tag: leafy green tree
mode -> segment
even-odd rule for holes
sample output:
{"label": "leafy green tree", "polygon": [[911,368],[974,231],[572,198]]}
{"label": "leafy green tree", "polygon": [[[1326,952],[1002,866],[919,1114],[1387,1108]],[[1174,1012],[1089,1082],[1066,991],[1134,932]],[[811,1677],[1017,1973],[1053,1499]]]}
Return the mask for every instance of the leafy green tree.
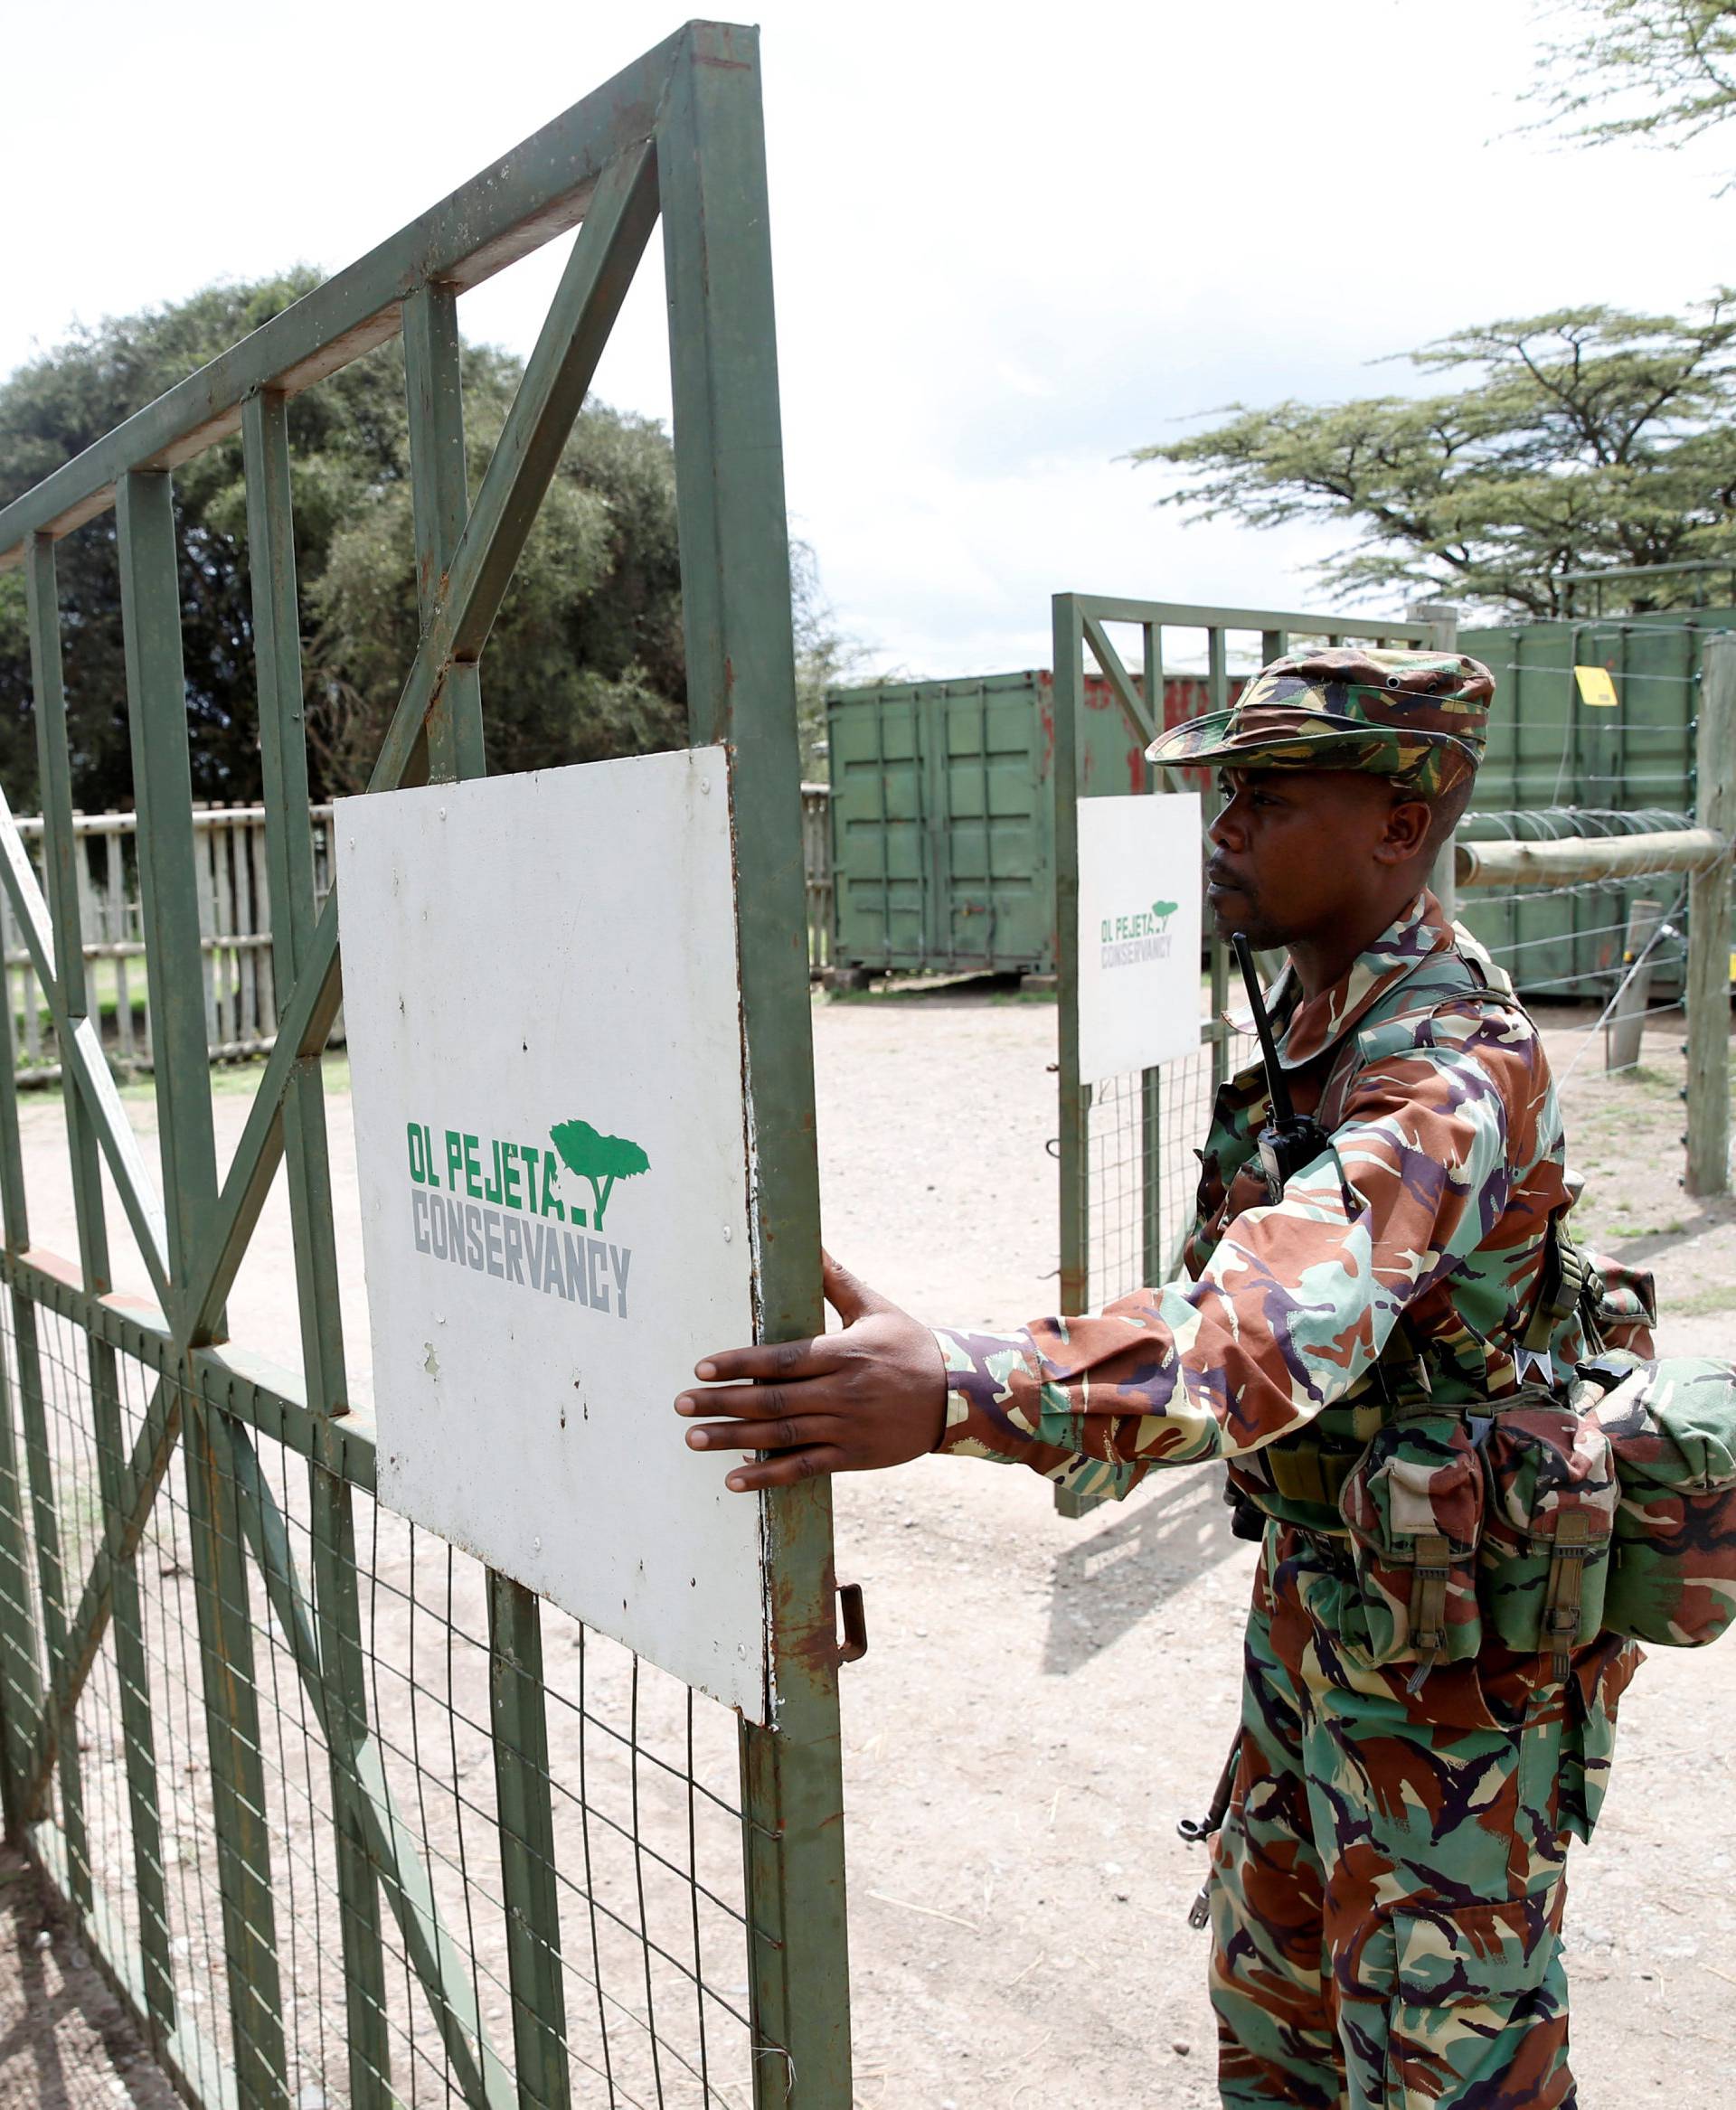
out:
{"label": "leafy green tree", "polygon": [[[18,495],[307,288],[312,275],[301,274],[264,286],[212,287],[167,309],[77,329],[66,344],[21,367],[0,388],[0,504]],[[246,587],[236,536],[211,522],[213,495],[239,477],[239,442],[231,441],[184,465],[175,475],[183,531],[179,578],[190,722],[198,796],[225,798],[230,785],[259,782]],[[61,590],[75,798],[90,806],[129,803],[131,781],[114,515],[109,511],[61,542],[57,552]],[[0,777],[15,805],[34,805],[35,772],[22,579],[14,572],[0,575]],[[305,435],[310,411],[297,419]]]}
{"label": "leafy green tree", "polygon": [[[1455,390],[1416,396],[1380,395],[1318,406],[1290,400],[1259,410],[1234,403],[1204,432],[1135,450],[1135,462],[1164,462],[1184,472],[1182,485],[1158,502],[1190,507],[1194,519],[1230,518],[1257,528],[1328,521],[1355,531],[1346,551],[1316,568],[1326,591],[1340,600],[1366,591],[1440,594],[1475,607],[1547,617],[1570,612],[1571,589],[1561,575],[1594,568],[1736,558],[1736,295],[1723,291],[1679,316],[1645,316],[1596,305],[1463,330],[1408,356],[1423,373],[1467,377]],[[1637,609],[1694,598],[1695,574],[1662,575],[1632,599]]]}
{"label": "leafy green tree", "polygon": [[557,1125],[550,1134],[566,1168],[590,1183],[595,1202],[590,1227],[601,1230],[605,1210],[617,1179],[636,1177],[649,1170],[649,1160],[642,1147],[628,1139],[599,1134],[590,1124],[576,1119]]}
{"label": "leafy green tree", "polygon": [[826,696],[829,689],[844,681],[861,666],[866,652],[859,640],[840,630],[835,611],[822,587],[816,553],[809,542],[792,535],[790,551],[797,726],[804,780],[827,780]]}
{"label": "leafy green tree", "polygon": [[[491,767],[514,769],[667,746],[684,738],[685,714],[672,447],[656,422],[594,407],[580,415],[495,628],[482,671]],[[344,367],[289,405],[310,757],[316,796],[362,787],[412,658],[418,634],[402,352],[396,341]],[[254,284],[214,286],[179,304],[86,328],[0,383],[0,504],[7,502],[319,282],[306,269]],[[242,469],[239,439],[227,440],[175,471],[183,624],[195,796],[224,801],[257,799],[260,789]],[[113,513],[69,535],[58,548],[75,798],[91,809],[130,803],[131,777]],[[0,573],[0,779],[18,806],[34,804],[35,775],[22,581]],[[473,489],[520,378],[520,362],[495,349],[467,345],[461,364]]]}
{"label": "leafy green tree", "polygon": [[[1552,11],[1575,24],[1574,34],[1545,43],[1538,55],[1536,80],[1528,98],[1546,108],[1545,121],[1568,125],[1571,137],[1590,145],[1633,138],[1656,146],[1670,146],[1699,137],[1728,119],[1736,105],[1736,6],[1726,0],[1591,0]],[[1722,188],[1736,186],[1734,176]]]}
{"label": "leafy green tree", "polygon": [[[582,413],[515,572],[481,666],[490,768],[506,772],[676,746],[686,737],[685,696],[672,448],[656,422],[593,408]],[[304,596],[314,620],[309,644],[309,736],[335,787],[357,789],[364,783],[415,650],[419,631],[407,446],[400,475],[365,497],[354,493],[335,519],[324,569]],[[518,381],[517,362],[467,347],[466,385],[467,438],[473,489],[484,468]]]}

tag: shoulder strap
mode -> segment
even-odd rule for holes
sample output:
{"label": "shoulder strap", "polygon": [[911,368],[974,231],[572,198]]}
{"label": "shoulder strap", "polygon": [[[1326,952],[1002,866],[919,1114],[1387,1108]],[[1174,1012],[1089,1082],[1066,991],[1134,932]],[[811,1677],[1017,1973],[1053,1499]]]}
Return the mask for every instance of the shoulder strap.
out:
{"label": "shoulder strap", "polygon": [[[1547,1357],[1555,1334],[1581,1300],[1590,1274],[1588,1260],[1561,1220],[1562,1211],[1552,1216],[1545,1235],[1543,1258],[1533,1308],[1520,1342],[1525,1351]],[[1588,1333],[1592,1332],[1589,1314],[1585,1314]]]}

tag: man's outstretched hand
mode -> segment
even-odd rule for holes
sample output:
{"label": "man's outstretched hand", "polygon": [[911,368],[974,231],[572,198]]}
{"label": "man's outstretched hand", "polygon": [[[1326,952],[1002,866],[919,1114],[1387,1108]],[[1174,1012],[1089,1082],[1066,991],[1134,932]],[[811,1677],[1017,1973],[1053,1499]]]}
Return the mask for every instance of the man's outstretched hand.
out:
{"label": "man's outstretched hand", "polygon": [[689,1429],[685,1442],[697,1450],[738,1449],[772,1454],[731,1471],[726,1484],[737,1492],[789,1484],[817,1474],[892,1466],[931,1451],[944,1425],[947,1384],[940,1351],[930,1331],[823,1254],[823,1286],[826,1300],[844,1322],[843,1331],[806,1340],[714,1352],[697,1362],[694,1374],[702,1380],[760,1380],[720,1382],[713,1389],[682,1394],[674,1404],[683,1417],[726,1415]]}

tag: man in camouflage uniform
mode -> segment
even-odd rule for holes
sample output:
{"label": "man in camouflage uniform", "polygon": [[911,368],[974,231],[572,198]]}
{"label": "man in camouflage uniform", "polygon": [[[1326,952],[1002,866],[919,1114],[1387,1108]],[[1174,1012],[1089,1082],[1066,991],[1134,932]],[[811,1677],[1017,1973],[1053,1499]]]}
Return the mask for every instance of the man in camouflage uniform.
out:
{"label": "man in camouflage uniform", "polygon": [[[1485,667],[1454,655],[1336,650],[1273,663],[1228,711],[1192,721],[1153,744],[1154,762],[1220,767],[1228,799],[1212,827],[1207,892],[1219,928],[1290,953],[1271,1003],[1297,1109],[1317,1116],[1331,1144],[1271,1199],[1254,1154],[1270,1099],[1257,1061],[1219,1093],[1183,1276],[1084,1316],[1043,1320],[1009,1335],[926,1329],[826,1261],[826,1290],[845,1327],[812,1342],[716,1354],[697,1366],[701,1380],[758,1380],[683,1396],[679,1412],[734,1418],[689,1430],[690,1445],[760,1450],[728,1480],[743,1490],[942,1451],[1024,1464],[1082,1491],[1124,1493],[1153,1466],[1223,1458],[1237,1502],[1265,1515],[1246,1644],[1243,1731],[1233,1798],[1214,1847],[1212,1970],[1222,2102],[1374,2110],[1557,2110],[1574,2102],[1559,1940],[1567,1840],[1589,1835],[1605,1789],[1616,1703],[1638,1653],[1609,1636],[1553,1654],[1510,1650],[1473,1624],[1477,1596],[1459,1578],[1419,1568],[1409,1582],[1412,1646],[1383,1654],[1345,1525],[1355,1463],[1394,1416],[1542,1396],[1587,1350],[1552,1227],[1570,1207],[1561,1120],[1540,1037],[1487,956],[1447,923],[1425,880],[1468,796],[1495,685]],[[1647,1351],[1636,1310],[1622,1344]],[[1448,1528],[1427,1512],[1409,1531]]]}

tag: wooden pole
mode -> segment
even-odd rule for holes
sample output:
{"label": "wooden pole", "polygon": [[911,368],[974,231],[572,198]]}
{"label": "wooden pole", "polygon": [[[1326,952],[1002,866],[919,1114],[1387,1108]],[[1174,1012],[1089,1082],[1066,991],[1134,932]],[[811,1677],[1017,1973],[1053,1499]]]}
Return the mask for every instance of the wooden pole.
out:
{"label": "wooden pole", "polygon": [[[1694,875],[1690,881],[1686,1003],[1688,1041],[1686,1191],[1700,1197],[1729,1192],[1730,1098],[1731,858],[1727,855]],[[1701,826],[1729,839],[1736,831],[1736,636],[1709,636],[1703,647],[1696,749],[1696,818]]]}
{"label": "wooden pole", "polygon": [[1552,839],[1458,843],[1456,852],[1458,883],[1461,891],[1531,885],[1557,887],[1633,879],[1674,871],[1691,873],[1728,864],[1728,841],[1724,831],[1696,829],[1606,836],[1566,836]]}

